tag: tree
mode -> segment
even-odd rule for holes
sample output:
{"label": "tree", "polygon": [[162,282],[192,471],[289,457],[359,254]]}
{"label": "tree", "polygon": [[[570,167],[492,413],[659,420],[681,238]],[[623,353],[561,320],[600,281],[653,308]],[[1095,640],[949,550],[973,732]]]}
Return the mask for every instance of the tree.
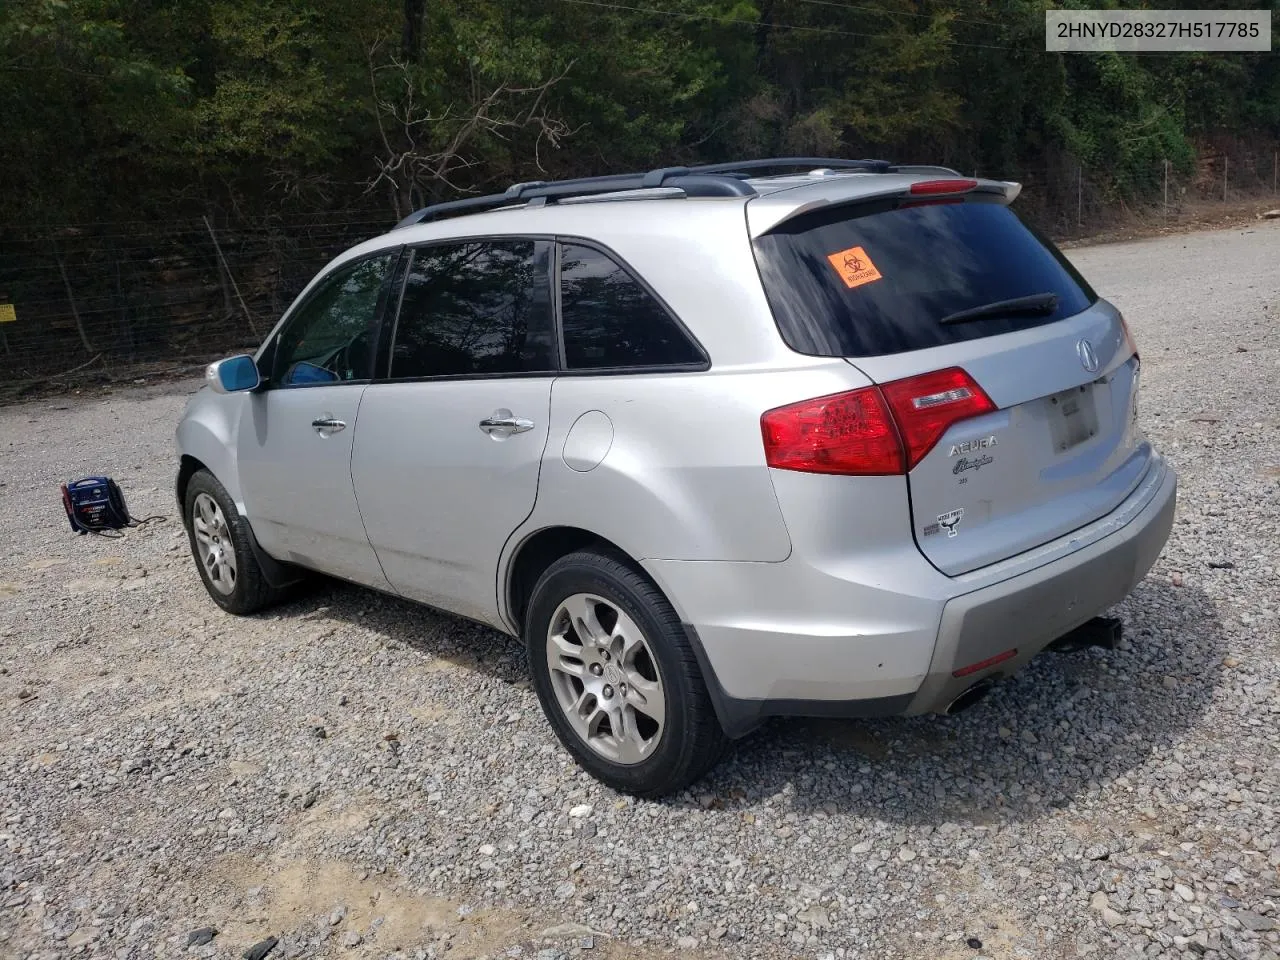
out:
{"label": "tree", "polygon": [[215,203],[245,212],[323,210],[377,201],[391,218],[419,205],[525,180],[594,174],[666,164],[787,153],[880,155],[1012,175],[1080,162],[1119,197],[1149,193],[1163,157],[1187,167],[1206,138],[1280,137],[1280,60],[1273,56],[1180,54],[1159,56],[1049,55],[1043,52],[1044,0],[641,0],[630,3],[557,0],[186,0],[10,0],[0,7],[0,106],[7,124],[3,158],[9,219],[63,221],[163,215],[186,203],[200,212]]}
{"label": "tree", "polygon": [[190,81],[176,57],[142,49],[110,4],[101,0],[11,0],[0,8],[0,110],[6,129],[0,160],[5,171],[6,219],[41,222],[81,219],[107,207],[128,188],[142,157],[161,166],[169,160],[181,141],[184,111],[189,103]]}

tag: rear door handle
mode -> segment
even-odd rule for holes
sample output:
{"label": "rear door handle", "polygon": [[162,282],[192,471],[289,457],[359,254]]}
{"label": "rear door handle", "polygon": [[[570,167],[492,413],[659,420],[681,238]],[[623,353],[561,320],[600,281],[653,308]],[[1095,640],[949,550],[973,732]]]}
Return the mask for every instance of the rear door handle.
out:
{"label": "rear door handle", "polygon": [[318,434],[322,436],[327,436],[342,431],[347,427],[345,421],[325,416],[313,420],[311,424]]}
{"label": "rear door handle", "polygon": [[514,416],[508,409],[496,410],[493,415],[480,421],[479,428],[484,432],[496,438],[505,437],[532,430],[535,426],[534,422],[525,418]]}

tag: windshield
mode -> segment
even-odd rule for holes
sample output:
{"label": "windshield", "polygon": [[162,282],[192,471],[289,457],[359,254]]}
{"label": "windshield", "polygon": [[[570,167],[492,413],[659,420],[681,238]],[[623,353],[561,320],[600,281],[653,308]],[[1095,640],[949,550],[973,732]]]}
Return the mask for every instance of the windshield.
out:
{"label": "windshield", "polygon": [[[901,207],[895,199],[796,217],[755,241],[755,251],[765,290],[783,338],[790,348],[806,355],[858,357],[899,353],[1035,327],[1077,314],[1095,302],[1097,296],[1056,247],[1030,229],[1006,206],[997,202],[932,203]],[[943,318],[999,302],[1048,294],[1057,296],[1052,310],[999,312],[963,323],[942,324]]]}

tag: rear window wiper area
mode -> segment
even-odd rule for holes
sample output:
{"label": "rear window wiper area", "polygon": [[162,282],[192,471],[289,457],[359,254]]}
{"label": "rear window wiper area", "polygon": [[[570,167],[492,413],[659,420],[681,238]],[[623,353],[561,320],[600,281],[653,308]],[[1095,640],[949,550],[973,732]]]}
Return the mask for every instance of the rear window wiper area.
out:
{"label": "rear window wiper area", "polygon": [[944,316],[938,322],[943,325],[957,324],[991,317],[1022,314],[1043,315],[1051,314],[1057,309],[1058,295],[1049,292],[997,301]]}

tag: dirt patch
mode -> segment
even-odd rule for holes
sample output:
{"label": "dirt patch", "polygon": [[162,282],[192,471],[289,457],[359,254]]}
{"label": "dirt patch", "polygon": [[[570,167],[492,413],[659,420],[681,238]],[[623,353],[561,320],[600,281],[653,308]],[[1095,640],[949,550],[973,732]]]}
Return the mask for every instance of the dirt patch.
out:
{"label": "dirt patch", "polygon": [[[219,928],[218,945],[237,953],[270,936],[341,946],[341,954],[354,960],[381,960],[391,954],[409,954],[428,945],[458,960],[502,955],[515,948],[525,957],[550,944],[602,960],[651,960],[658,952],[624,944],[581,924],[559,922],[557,918],[497,908],[472,910],[469,906],[423,893],[396,877],[357,869],[338,862],[316,859],[276,858],[264,864],[239,854],[216,859],[199,880],[223,902],[235,905],[236,916],[220,924],[210,919]],[[358,827],[368,807],[338,815],[337,822],[348,817]],[[693,958],[721,958],[722,954],[690,951],[681,954]],[[315,821],[336,824],[326,814]]]}
{"label": "dirt patch", "polygon": [[241,760],[232,760],[227,763],[227,769],[229,774],[236,779],[245,780],[252,778],[261,772],[261,765],[250,762]]}
{"label": "dirt patch", "polygon": [[211,357],[200,362],[112,364],[108,370],[100,361],[79,368],[71,367],[65,372],[46,377],[9,382],[0,386],[0,406],[10,403],[51,398],[64,399],[70,397],[81,399],[109,396],[118,389],[139,389],[163,390],[175,384],[200,376]]}
{"label": "dirt patch", "polygon": [[226,923],[219,937],[222,947],[232,942],[238,951],[269,936],[279,936],[304,928],[349,947],[348,957],[359,958],[383,957],[389,952],[407,950],[446,938],[451,945],[450,955],[463,957],[483,955],[525,936],[526,922],[516,914],[494,910],[469,913],[450,901],[422,895],[386,875],[372,874],[339,863],[316,860],[278,860],[262,866],[239,855],[215,862],[206,880],[243,904],[239,917]]}
{"label": "dirt patch", "polygon": [[44,571],[68,563],[67,558],[57,557],[50,557],[33,561],[27,564],[25,568],[36,571]]}
{"label": "dirt patch", "polygon": [[444,708],[427,703],[423,703],[409,709],[409,714],[416,720],[423,723],[429,723],[441,720],[448,722],[452,712]]}
{"label": "dirt patch", "polygon": [[366,800],[324,801],[309,809],[299,825],[298,832],[301,835],[322,833],[330,836],[350,834],[355,834],[366,829],[382,813],[382,808],[371,803]]}

